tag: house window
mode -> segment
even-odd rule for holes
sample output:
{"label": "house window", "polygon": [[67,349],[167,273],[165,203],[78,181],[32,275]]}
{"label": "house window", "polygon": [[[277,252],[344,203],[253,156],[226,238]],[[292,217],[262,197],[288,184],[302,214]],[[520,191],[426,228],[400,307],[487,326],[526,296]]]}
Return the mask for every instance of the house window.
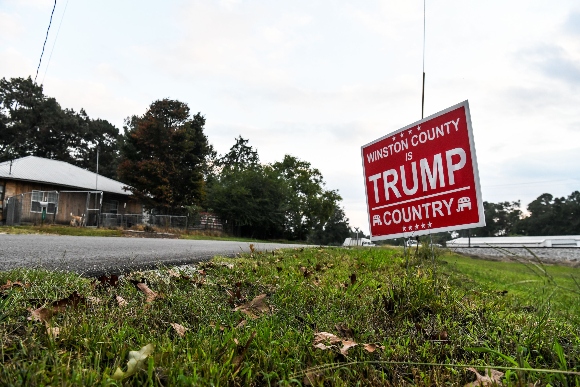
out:
{"label": "house window", "polygon": [[105,213],[117,214],[118,212],[118,201],[114,200],[112,200],[103,203],[103,208],[102,212]]}
{"label": "house window", "polygon": [[57,210],[58,194],[56,191],[32,191],[31,202],[31,208],[30,212],[38,213],[42,213],[42,207],[41,202],[47,202],[46,211],[47,214],[55,214],[56,210]]}

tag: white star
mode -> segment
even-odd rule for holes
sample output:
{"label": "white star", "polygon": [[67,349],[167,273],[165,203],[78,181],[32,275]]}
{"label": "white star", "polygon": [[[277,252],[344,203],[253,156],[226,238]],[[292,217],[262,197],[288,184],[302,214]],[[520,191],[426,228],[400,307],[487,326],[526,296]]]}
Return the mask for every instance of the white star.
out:
{"label": "white star", "polygon": [[419,229],[419,225],[417,223],[415,226],[416,231],[417,230]]}
{"label": "white star", "polygon": [[421,224],[421,226],[424,230],[425,227],[425,224],[423,224],[425,223]]}
{"label": "white star", "polygon": [[404,225],[403,230],[404,231],[406,231],[406,227]]}
{"label": "white star", "polygon": [[420,131],[421,129],[420,125],[417,127],[417,131]]}
{"label": "white star", "polygon": [[403,137],[404,137],[404,132],[401,132],[400,136]]}
{"label": "white star", "polygon": [[393,136],[392,139],[394,141],[396,141],[396,136]]}
{"label": "white star", "polygon": [[428,224],[429,229],[430,227],[431,229],[432,224],[430,221]]}
{"label": "white star", "polygon": [[407,132],[410,134],[412,134],[412,129],[411,129]]}

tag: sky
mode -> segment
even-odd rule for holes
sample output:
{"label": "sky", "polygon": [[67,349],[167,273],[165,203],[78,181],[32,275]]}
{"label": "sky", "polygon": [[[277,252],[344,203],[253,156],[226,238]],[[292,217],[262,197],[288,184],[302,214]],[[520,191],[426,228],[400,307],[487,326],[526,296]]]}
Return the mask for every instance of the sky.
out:
{"label": "sky", "polygon": [[[257,149],[262,163],[281,161],[286,153],[309,162],[323,174],[327,189],[338,190],[350,225],[369,231],[360,147],[421,119],[422,72],[425,68],[425,117],[468,99],[469,103],[483,200],[493,202],[520,200],[523,207],[545,192],[561,198],[580,188],[580,2],[571,0],[545,1],[475,1],[455,0],[425,1],[425,41],[424,36],[424,1],[354,1],[298,0],[287,2],[231,0],[155,1],[92,1],[58,0],[37,78],[46,95],[56,98],[63,108],[84,109],[91,118],[106,119],[121,129],[126,116],[142,115],[153,101],[165,98],[178,99],[206,117],[205,134],[218,153],[226,153],[239,134]],[[47,0],[0,0],[0,78],[35,77],[54,2]]]}

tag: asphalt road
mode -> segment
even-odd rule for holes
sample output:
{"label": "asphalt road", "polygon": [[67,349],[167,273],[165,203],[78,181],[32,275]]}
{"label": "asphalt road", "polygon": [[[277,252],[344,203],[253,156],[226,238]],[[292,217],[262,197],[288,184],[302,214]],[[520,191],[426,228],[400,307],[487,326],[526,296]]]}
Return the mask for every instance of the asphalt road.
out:
{"label": "asphalt road", "polygon": [[[119,273],[131,270],[153,268],[159,265],[175,265],[188,264],[209,259],[217,255],[234,257],[237,253],[250,251],[249,242],[139,238],[107,237],[86,237],[39,235],[22,235],[0,234],[0,272],[18,268],[41,268],[70,271],[89,276],[105,273]],[[281,248],[298,248],[304,246],[273,243],[254,243],[254,249],[270,251]]]}

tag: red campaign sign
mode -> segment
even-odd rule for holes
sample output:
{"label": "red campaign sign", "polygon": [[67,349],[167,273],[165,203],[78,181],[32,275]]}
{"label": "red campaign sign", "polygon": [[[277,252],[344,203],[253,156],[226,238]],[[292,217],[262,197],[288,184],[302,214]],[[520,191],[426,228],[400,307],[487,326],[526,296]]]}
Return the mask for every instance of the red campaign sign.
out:
{"label": "red campaign sign", "polygon": [[383,137],[362,147],[363,168],[371,235],[371,240],[378,240],[423,235],[432,233],[485,226],[485,223],[468,101],[456,105]]}

